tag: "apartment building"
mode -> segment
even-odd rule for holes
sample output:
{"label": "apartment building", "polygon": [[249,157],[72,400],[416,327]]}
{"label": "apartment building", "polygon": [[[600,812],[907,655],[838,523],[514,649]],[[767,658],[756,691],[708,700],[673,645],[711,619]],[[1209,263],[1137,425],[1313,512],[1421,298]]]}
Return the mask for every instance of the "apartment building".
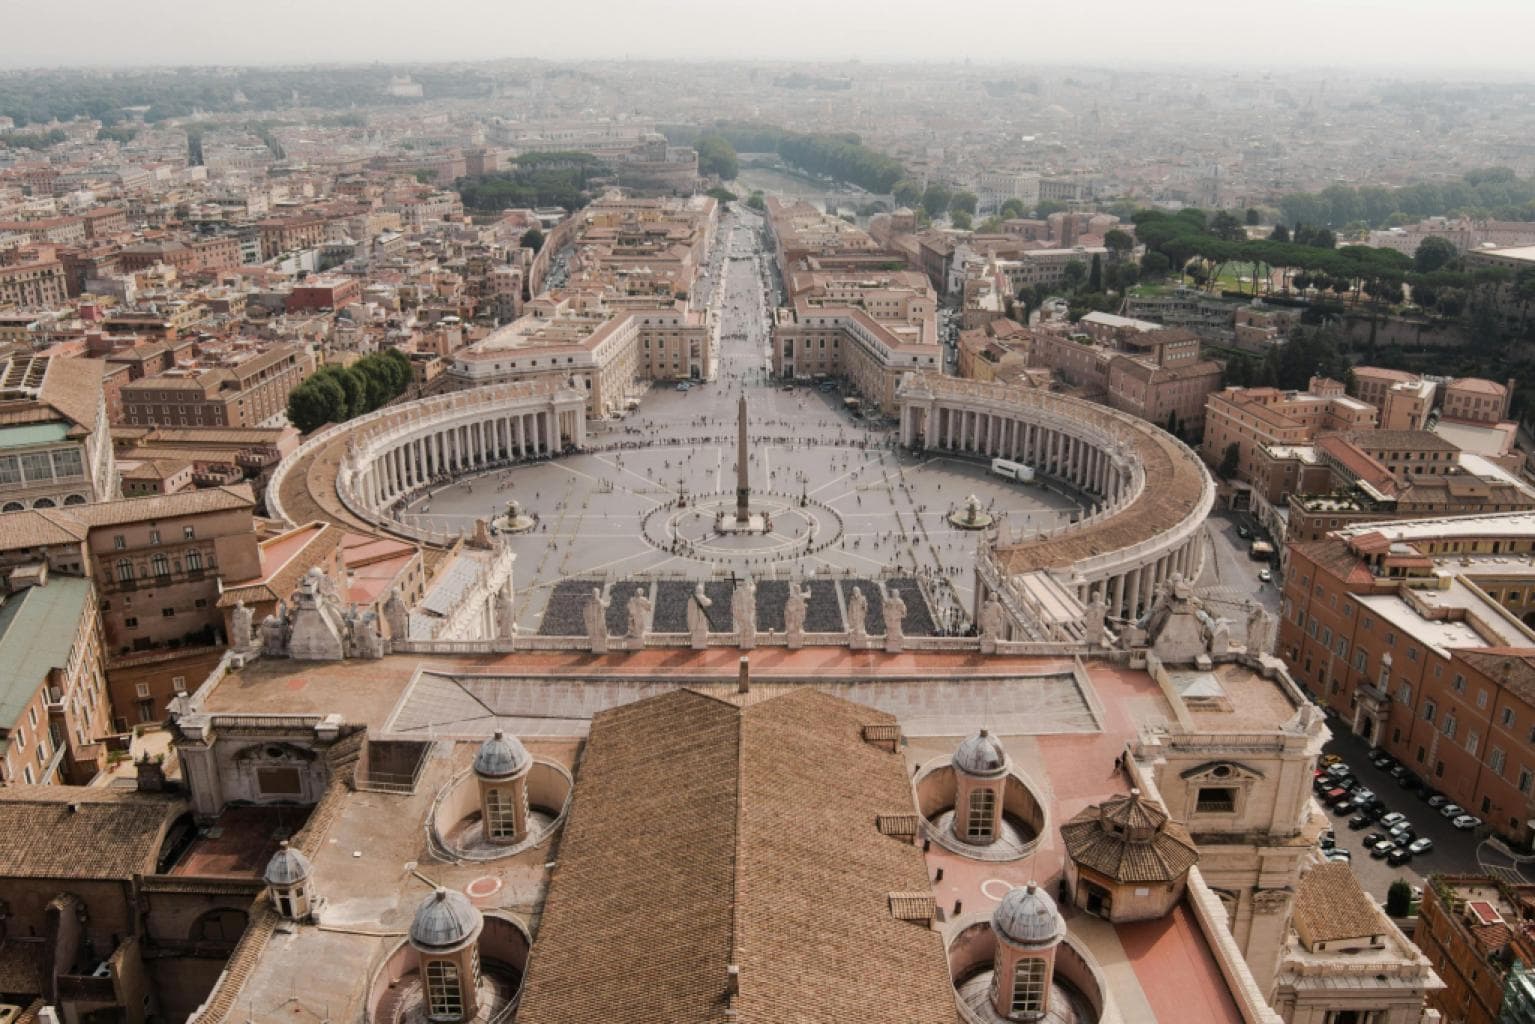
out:
{"label": "apartment building", "polygon": [[0,306],[10,305],[33,309],[48,309],[63,305],[68,299],[67,280],[63,265],[51,252],[45,255],[32,251],[19,251],[9,263],[0,254]]}
{"label": "apartment building", "polygon": [[1206,407],[1204,437],[1198,451],[1211,466],[1220,466],[1229,447],[1235,445],[1238,453],[1236,479],[1249,483],[1255,478],[1261,447],[1307,445],[1325,433],[1364,429],[1376,426],[1377,408],[1346,396],[1342,383],[1324,378],[1312,378],[1307,391],[1284,391],[1267,387],[1251,388],[1229,387],[1210,394]]}
{"label": "apartment building", "polygon": [[1535,834],[1535,633],[1520,619],[1535,620],[1535,514],[1521,513],[1363,524],[1339,530],[1319,541],[1291,543],[1277,650],[1299,683],[1366,741],[1382,747],[1434,787],[1516,843],[1528,846]]}
{"label": "apartment building", "polygon": [[0,737],[0,785],[85,784],[104,766],[106,750],[96,739],[112,730],[100,625],[94,588],[89,580],[76,576],[50,575],[46,562],[38,562],[11,570],[7,575],[7,592],[0,599]]}
{"label": "apartment building", "polygon": [[1434,402],[1437,387],[1435,383],[1410,372],[1377,367],[1357,366],[1352,369],[1355,383],[1354,397],[1379,409],[1379,426],[1384,430],[1419,430],[1425,427]]}
{"label": "apartment building", "polygon": [[1468,423],[1496,424],[1509,419],[1509,409],[1516,382],[1512,379],[1503,384],[1480,378],[1462,378],[1452,380],[1445,386],[1441,418]]}
{"label": "apartment building", "polygon": [[262,349],[249,345],[203,349],[195,361],[184,363],[159,375],[130,382],[121,388],[122,419],[129,426],[202,427],[279,427],[285,423],[287,397],[295,387],[315,371],[314,357],[308,350],[295,345],[279,344]]}
{"label": "apartment building", "polygon": [[1535,940],[1529,925],[1535,917],[1535,886],[1509,883],[1491,876],[1461,875],[1436,875],[1424,889],[1414,941],[1427,957],[1446,987],[1429,995],[1428,1006],[1440,1012],[1444,1020],[1467,1024],[1512,1024],[1528,1020],[1535,1009]]}
{"label": "apartment building", "polygon": [[119,492],[108,422],[101,360],[22,355],[13,355],[0,362],[0,511],[82,505],[114,498]]}

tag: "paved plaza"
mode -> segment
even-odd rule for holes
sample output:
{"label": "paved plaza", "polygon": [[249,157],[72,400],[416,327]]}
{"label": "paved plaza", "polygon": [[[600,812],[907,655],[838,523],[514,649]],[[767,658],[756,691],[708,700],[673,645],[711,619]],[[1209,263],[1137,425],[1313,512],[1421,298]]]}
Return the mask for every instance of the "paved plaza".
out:
{"label": "paved plaza", "polygon": [[[538,632],[552,589],[564,578],[602,576],[614,581],[637,575],[702,579],[732,574],[782,579],[837,575],[877,578],[894,573],[928,577],[934,617],[942,628],[963,628],[972,601],[974,548],[984,534],[955,527],[948,518],[972,494],[1012,532],[1056,527],[1079,508],[1072,498],[1041,483],[1019,484],[991,475],[984,461],[913,455],[896,450],[891,426],[863,418],[832,385],[785,388],[768,379],[764,260],[758,232],[727,219],[720,243],[733,258],[723,261],[723,293],[714,297],[722,318],[718,379],[683,390],[659,383],[622,419],[590,424],[586,452],[463,478],[415,499],[401,515],[405,522],[470,531],[476,518],[493,518],[514,498],[538,521],[534,531],[514,537],[519,629]],[[744,391],[748,398],[749,474],[753,512],[765,513],[772,528],[762,533],[728,535],[717,530],[718,513],[735,509],[737,398]]]}

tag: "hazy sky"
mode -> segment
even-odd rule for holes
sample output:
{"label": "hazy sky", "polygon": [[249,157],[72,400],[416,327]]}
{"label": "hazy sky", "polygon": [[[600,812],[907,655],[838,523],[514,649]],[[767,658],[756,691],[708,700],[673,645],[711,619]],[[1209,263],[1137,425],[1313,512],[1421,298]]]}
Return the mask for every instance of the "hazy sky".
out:
{"label": "hazy sky", "polygon": [[1251,68],[1325,64],[1416,75],[1443,72],[1535,75],[1528,48],[1535,35],[1535,0],[1270,0],[1094,0],[1090,3],[995,0],[786,0],[746,5],[742,0],[165,0],[0,0],[0,63],[7,66],[481,59],[512,57],[756,58],[821,60],[918,58],[1092,64],[1214,64]]}

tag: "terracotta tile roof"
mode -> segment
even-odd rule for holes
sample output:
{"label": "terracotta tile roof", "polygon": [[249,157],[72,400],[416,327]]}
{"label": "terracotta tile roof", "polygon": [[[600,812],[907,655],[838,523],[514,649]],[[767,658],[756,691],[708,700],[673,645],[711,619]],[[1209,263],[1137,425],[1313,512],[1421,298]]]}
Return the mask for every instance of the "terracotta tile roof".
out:
{"label": "terracotta tile roof", "polygon": [[1309,947],[1317,943],[1342,939],[1366,937],[1383,934],[1386,930],[1381,911],[1363,891],[1348,864],[1332,862],[1311,869],[1303,875],[1294,901],[1293,924],[1303,943]]}
{"label": "terracotta tile roof", "polygon": [[79,506],[71,506],[67,512],[90,528],[153,519],[167,519],[179,516],[234,509],[254,507],[254,497],[249,484],[235,485]]}
{"label": "terracotta tile roof", "polygon": [[920,922],[898,920],[891,908],[913,912],[912,898],[929,891],[926,867],[917,846],[879,834],[876,816],[912,805],[904,759],[861,740],[862,726],[890,716],[802,687],[765,700],[736,703],[681,690],[599,714],[592,725],[518,1014],[520,1024],[553,1024],[600,1019],[619,1006],[631,1024],[726,1020],[728,964],[739,965],[738,1019],[744,1024],[868,1018],[952,1024],[956,1011],[942,939]]}
{"label": "terracotta tile roof", "polygon": [[[329,524],[309,524],[299,530],[313,530],[313,535],[279,565],[263,566],[266,572],[261,579],[235,582],[227,585],[217,602],[218,607],[234,607],[240,600],[251,606],[258,602],[284,600],[290,598],[309,569],[326,561],[341,543],[345,534],[341,529]],[[284,535],[262,543],[269,545],[280,542]]]}
{"label": "terracotta tile roof", "polygon": [[0,878],[92,879],[125,880],[138,873],[153,873],[160,845],[171,822],[187,808],[185,802],[176,798],[102,789],[58,786],[13,786],[0,795]]}
{"label": "terracotta tile roof", "polygon": [[1535,703],[1535,651],[1515,648],[1481,648],[1473,650],[1458,650],[1453,652],[1455,656],[1488,678],[1503,685],[1527,703]]}
{"label": "terracotta tile roof", "polygon": [[1197,848],[1184,826],[1169,819],[1164,809],[1133,794],[1085,808],[1060,828],[1069,857],[1076,863],[1122,883],[1143,882],[1167,882],[1180,877],[1199,860]]}
{"label": "terracotta tile roof", "polygon": [[69,544],[83,542],[87,533],[86,526],[67,513],[55,514],[59,510],[26,510],[0,514],[0,550]]}
{"label": "terracotta tile roof", "polygon": [[39,393],[39,398],[82,427],[92,431],[107,424],[98,420],[102,412],[103,376],[107,365],[102,360],[79,358],[55,359],[50,360]]}

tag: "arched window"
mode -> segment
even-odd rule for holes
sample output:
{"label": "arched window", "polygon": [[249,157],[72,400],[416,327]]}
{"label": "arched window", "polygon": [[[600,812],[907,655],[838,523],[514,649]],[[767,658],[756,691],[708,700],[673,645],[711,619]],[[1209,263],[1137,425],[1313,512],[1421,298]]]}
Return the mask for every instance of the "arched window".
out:
{"label": "arched window", "polygon": [[969,799],[969,814],[966,825],[967,838],[974,840],[989,840],[993,838],[993,818],[995,810],[995,792],[989,788],[979,788],[971,792]]}
{"label": "arched window", "polygon": [[448,960],[429,960],[426,965],[426,987],[430,1016],[434,1018],[460,1019],[463,1015],[463,995],[457,964]]}
{"label": "arched window", "polygon": [[120,582],[132,582],[134,578],[132,562],[127,559],[121,559],[116,564],[116,569],[117,577]]}
{"label": "arched window", "polygon": [[168,576],[170,573],[170,567],[167,558],[162,554],[155,554],[151,560],[152,568],[154,576]]}
{"label": "arched window", "polygon": [[34,503],[33,507],[36,509],[51,509],[56,507],[56,503],[51,498],[39,498]]}
{"label": "arched window", "polygon": [[64,506],[76,506],[86,504],[86,498],[78,494],[71,494],[65,497],[64,502]]}
{"label": "arched window", "polygon": [[12,501],[6,503],[3,507],[3,512],[14,512],[24,510],[25,506],[19,502]]}
{"label": "arched window", "polygon": [[491,788],[486,792],[484,825],[487,838],[494,839],[513,839],[516,832],[515,812],[512,794],[499,788]]}
{"label": "arched window", "polygon": [[200,551],[194,549],[187,552],[186,557],[186,569],[193,572],[202,570],[203,566],[202,556]]}
{"label": "arched window", "polygon": [[1027,957],[1018,961],[1015,966],[1012,990],[1011,1014],[1044,1012],[1046,999],[1045,985],[1046,965],[1044,959]]}

